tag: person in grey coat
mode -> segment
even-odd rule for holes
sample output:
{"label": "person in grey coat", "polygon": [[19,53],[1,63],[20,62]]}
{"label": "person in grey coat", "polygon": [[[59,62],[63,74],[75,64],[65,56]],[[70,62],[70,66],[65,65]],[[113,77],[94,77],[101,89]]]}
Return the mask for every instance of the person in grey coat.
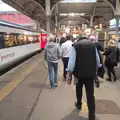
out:
{"label": "person in grey coat", "polygon": [[[50,88],[53,88],[59,86],[57,85],[58,75],[58,62],[61,55],[59,45],[58,44],[54,42],[55,36],[51,34],[50,34],[49,38],[49,42],[47,44],[45,48],[45,52],[44,57],[47,62],[48,67],[48,71],[50,83]],[[54,71],[54,75],[53,73]]]}

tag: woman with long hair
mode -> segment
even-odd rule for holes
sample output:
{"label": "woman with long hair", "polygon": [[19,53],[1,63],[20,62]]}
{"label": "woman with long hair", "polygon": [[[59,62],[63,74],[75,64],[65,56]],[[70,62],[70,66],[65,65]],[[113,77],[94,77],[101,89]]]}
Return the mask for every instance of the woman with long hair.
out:
{"label": "woman with long hair", "polygon": [[108,45],[108,49],[107,47],[104,53],[105,56],[106,54],[105,65],[107,67],[108,75],[109,78],[106,80],[111,81],[112,81],[111,74],[113,74],[114,80],[115,82],[116,80],[116,76],[115,72],[114,67],[117,66],[117,48],[115,46],[115,41],[111,39],[110,41],[109,39]]}

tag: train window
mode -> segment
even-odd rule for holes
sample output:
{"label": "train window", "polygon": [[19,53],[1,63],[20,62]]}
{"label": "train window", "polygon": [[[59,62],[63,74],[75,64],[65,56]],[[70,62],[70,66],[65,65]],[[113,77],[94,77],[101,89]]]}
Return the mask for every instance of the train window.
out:
{"label": "train window", "polygon": [[11,47],[22,45],[34,43],[37,43],[39,39],[38,40],[39,36],[35,35],[27,35],[23,34],[11,33],[4,33],[0,32],[0,49]]}
{"label": "train window", "polygon": [[6,48],[9,47],[9,35],[5,34],[4,36],[5,46]]}
{"label": "train window", "polygon": [[4,35],[5,45],[6,49],[8,47],[12,47],[17,45],[16,36],[17,35],[11,34],[6,34]]}
{"label": "train window", "polygon": [[24,35],[19,35],[18,38],[18,40],[20,44],[21,45],[25,44],[24,37]]}
{"label": "train window", "polygon": [[5,47],[5,43],[4,38],[2,34],[0,34],[0,49],[6,48]]}
{"label": "train window", "polygon": [[34,37],[30,35],[29,34],[28,39],[29,43],[33,43],[34,39]]}

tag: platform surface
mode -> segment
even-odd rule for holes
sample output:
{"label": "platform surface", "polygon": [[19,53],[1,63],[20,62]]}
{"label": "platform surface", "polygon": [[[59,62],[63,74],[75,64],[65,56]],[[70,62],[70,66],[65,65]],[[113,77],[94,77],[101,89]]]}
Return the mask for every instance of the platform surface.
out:
{"label": "platform surface", "polygon": [[[0,77],[0,120],[88,120],[87,115],[88,111],[86,102],[86,98],[85,89],[83,92],[83,104],[81,112],[76,109],[74,105],[75,101],[76,101],[75,90],[75,84],[69,85],[62,81],[62,63],[60,60],[59,65],[59,76],[58,87],[54,89],[49,89],[49,82],[48,77],[47,68],[45,68],[45,63],[43,57],[43,53],[40,53],[27,61],[16,68],[10,71],[4,75]],[[116,83],[111,83],[104,80],[100,80],[101,85],[99,89],[95,87],[96,108],[96,112],[97,120],[120,120],[120,81],[119,77],[120,67],[115,70],[117,71],[118,79]]]}

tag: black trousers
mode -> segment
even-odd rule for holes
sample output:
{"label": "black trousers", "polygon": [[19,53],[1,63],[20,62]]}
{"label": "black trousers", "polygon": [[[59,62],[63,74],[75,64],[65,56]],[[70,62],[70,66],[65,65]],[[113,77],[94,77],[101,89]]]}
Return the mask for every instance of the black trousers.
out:
{"label": "black trousers", "polygon": [[62,57],[63,65],[64,65],[63,70],[63,75],[64,79],[66,79],[66,75],[67,73],[66,69],[68,65],[68,62],[69,58],[67,57],[63,58]]}
{"label": "black trousers", "polygon": [[77,104],[81,106],[82,104],[82,93],[83,85],[85,85],[86,92],[87,102],[89,113],[89,120],[95,120],[95,105],[94,90],[94,78],[90,78],[86,79],[81,79],[79,80],[77,85],[76,86],[76,90]]}
{"label": "black trousers", "polygon": [[116,76],[114,68],[114,65],[109,65],[105,67],[107,67],[107,68],[109,80],[111,81],[111,73],[112,73],[114,77],[114,81],[116,81]]}

